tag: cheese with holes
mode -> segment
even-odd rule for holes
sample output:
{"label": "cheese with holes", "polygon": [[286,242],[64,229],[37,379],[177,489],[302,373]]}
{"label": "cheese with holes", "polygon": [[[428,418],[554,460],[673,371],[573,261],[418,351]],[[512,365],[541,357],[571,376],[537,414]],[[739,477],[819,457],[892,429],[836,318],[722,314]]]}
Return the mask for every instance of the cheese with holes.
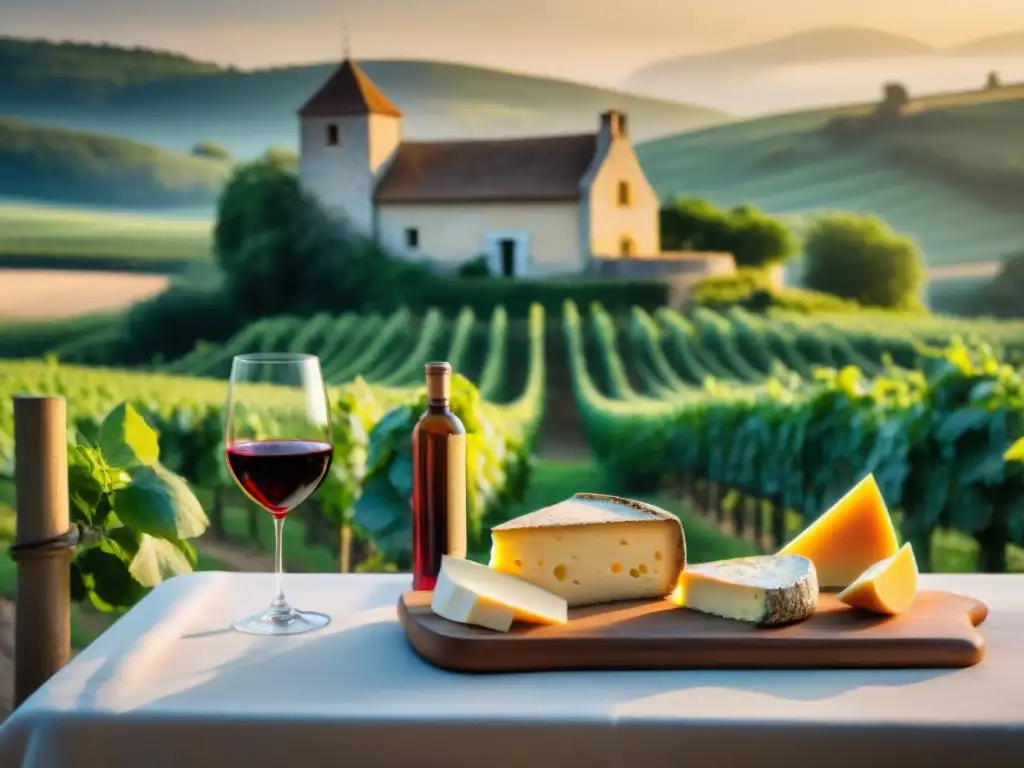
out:
{"label": "cheese with holes", "polygon": [[432,598],[431,608],[438,616],[457,622],[479,626],[507,633],[514,620],[538,624],[563,624],[567,622],[568,607],[565,599],[514,577],[498,572],[478,563],[444,555]]}
{"label": "cheese with holes", "polygon": [[569,607],[623,600],[663,597],[671,592],[686,561],[685,536],[680,522],[675,516],[657,507],[633,500],[599,494],[579,493],[567,500],[517,518],[492,528],[492,548],[490,566],[499,571],[516,576],[567,599]]}
{"label": "cheese with holes", "polygon": [[844,590],[836,596],[839,600],[853,607],[885,615],[895,615],[909,609],[917,595],[918,568],[911,544],[908,542],[894,555],[871,566]]}
{"label": "cheese with holes", "polygon": [[776,554],[783,555],[801,555],[814,561],[821,589],[843,589],[848,586],[873,564],[896,554],[899,548],[896,532],[890,516],[873,475],[869,474],[849,491],[819,518]]}
{"label": "cheese with holes", "polygon": [[818,604],[819,591],[814,563],[801,556],[761,555],[692,565],[680,573],[677,587],[671,598],[679,606],[704,613],[759,625],[776,625],[806,619],[814,613]]}

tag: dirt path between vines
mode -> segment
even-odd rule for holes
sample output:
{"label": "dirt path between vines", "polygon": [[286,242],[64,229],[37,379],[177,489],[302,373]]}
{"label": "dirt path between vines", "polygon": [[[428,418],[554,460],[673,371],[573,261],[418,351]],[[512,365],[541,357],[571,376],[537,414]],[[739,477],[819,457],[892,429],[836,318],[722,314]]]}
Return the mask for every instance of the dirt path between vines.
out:
{"label": "dirt path between vines", "polygon": [[223,564],[232,571],[251,572],[272,572],[274,568],[274,562],[271,554],[235,543],[204,539],[197,542],[196,548],[200,554]]}

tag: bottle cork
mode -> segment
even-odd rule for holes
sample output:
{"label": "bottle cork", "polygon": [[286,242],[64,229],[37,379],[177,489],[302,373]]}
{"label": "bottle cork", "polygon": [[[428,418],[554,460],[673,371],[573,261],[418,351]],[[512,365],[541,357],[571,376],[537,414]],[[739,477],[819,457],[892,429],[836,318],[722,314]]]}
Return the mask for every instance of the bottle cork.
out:
{"label": "bottle cork", "polygon": [[426,364],[426,382],[428,401],[446,401],[450,400],[451,366],[446,362],[431,362]]}

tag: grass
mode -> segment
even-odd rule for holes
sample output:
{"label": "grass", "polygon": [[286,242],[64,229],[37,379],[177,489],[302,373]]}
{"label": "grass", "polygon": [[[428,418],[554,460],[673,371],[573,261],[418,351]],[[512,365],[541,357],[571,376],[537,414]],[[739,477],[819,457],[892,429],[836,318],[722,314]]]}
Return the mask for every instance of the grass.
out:
{"label": "grass", "polygon": [[751,202],[771,213],[785,215],[800,228],[809,214],[833,208],[879,215],[895,229],[918,240],[929,268],[996,261],[1024,248],[1024,235],[1020,230],[1019,194],[1005,194],[997,200],[991,191],[1015,189],[1024,179],[1021,161],[1024,154],[1024,87],[946,95],[924,99],[916,104],[925,110],[896,121],[890,128],[866,134],[860,142],[840,143],[826,135],[823,128],[833,116],[864,114],[865,106],[791,113],[717,126],[643,144],[637,148],[641,163],[660,196],[706,197],[719,206]]}
{"label": "grass", "polygon": [[224,159],[172,151],[121,137],[36,124],[17,119],[0,117],[0,194],[80,204],[137,207],[212,204],[230,172],[232,163]]}
{"label": "grass", "polygon": [[89,315],[80,315],[72,318],[52,319],[41,321],[26,321],[22,320],[0,321],[0,358],[18,359],[39,358],[61,345],[105,330],[117,328],[124,322],[119,313],[101,312]]}
{"label": "grass", "polygon": [[175,269],[182,264],[211,258],[211,220],[167,217],[148,214],[120,213],[30,204],[0,203],[0,266],[42,267],[51,266],[70,266],[69,259],[79,268],[115,267],[131,270],[136,263],[143,267],[156,261],[158,269]]}

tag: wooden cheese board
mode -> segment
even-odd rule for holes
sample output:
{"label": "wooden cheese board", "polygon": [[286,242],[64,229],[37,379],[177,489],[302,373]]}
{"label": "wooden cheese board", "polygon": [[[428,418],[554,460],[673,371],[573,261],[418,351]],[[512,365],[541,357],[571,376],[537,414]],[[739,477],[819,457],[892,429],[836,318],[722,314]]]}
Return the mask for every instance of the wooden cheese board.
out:
{"label": "wooden cheese board", "polygon": [[450,671],[485,673],[567,670],[714,669],[963,668],[982,660],[987,644],[977,628],[987,617],[988,607],[973,598],[942,591],[921,591],[908,611],[890,618],[853,609],[839,602],[833,594],[821,593],[817,613],[805,621],[774,628],[762,628],[679,608],[666,599],[624,602],[571,609],[568,624],[551,626],[516,624],[506,633],[460,624],[437,616],[430,607],[433,592],[405,592],[398,602],[398,615],[411,645],[424,660]]}

